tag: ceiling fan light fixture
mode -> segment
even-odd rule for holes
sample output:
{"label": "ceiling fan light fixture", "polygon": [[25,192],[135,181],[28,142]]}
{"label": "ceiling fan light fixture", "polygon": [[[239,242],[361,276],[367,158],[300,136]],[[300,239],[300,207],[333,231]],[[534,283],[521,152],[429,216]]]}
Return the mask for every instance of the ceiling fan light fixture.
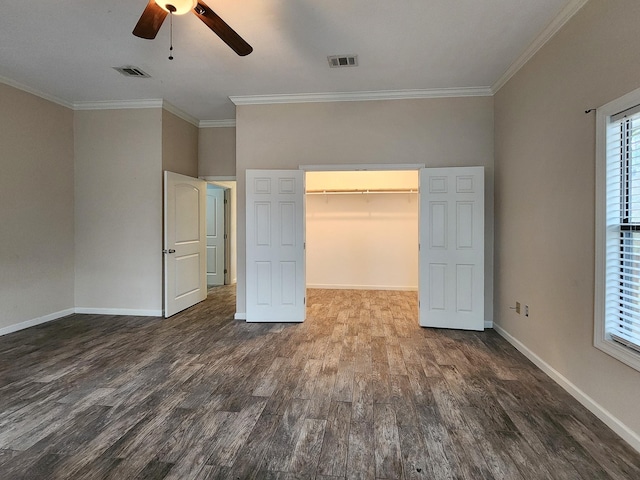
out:
{"label": "ceiling fan light fixture", "polygon": [[155,0],[156,4],[164,10],[171,13],[175,15],[181,15],[185,14],[194,9],[197,4],[197,0]]}
{"label": "ceiling fan light fixture", "polygon": [[168,14],[172,20],[174,14],[185,14],[190,11],[196,16],[225,43],[240,56],[246,56],[254,50],[250,45],[207,5],[204,0],[149,0],[132,32],[135,36],[145,39],[154,39]]}

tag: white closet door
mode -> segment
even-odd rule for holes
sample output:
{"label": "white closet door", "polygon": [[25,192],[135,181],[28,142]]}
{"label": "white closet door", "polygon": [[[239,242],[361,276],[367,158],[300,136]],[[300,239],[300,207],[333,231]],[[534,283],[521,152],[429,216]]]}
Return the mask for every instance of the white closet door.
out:
{"label": "white closet door", "polygon": [[305,318],[305,266],[304,243],[305,222],[304,211],[304,172],[299,170],[246,170],[246,254],[247,322],[302,322]]}
{"label": "white closet door", "polygon": [[419,268],[420,326],[472,330],[484,330],[484,167],[479,167],[423,168],[420,173],[420,241]]}

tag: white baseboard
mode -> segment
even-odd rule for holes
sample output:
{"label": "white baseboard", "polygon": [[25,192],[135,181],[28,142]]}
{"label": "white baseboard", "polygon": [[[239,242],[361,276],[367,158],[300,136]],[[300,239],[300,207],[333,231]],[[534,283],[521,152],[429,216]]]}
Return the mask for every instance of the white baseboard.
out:
{"label": "white baseboard", "polygon": [[401,291],[418,291],[418,286],[392,286],[370,285],[347,285],[325,284],[307,284],[306,287],[312,289],[337,289],[360,290],[378,290]]}
{"label": "white baseboard", "polygon": [[18,331],[45,323],[56,320],[63,317],[74,314],[91,314],[114,315],[144,316],[157,317],[163,316],[163,310],[157,310],[120,309],[89,308],[76,307],[64,310],[21,322],[1,328],[0,329],[0,336],[6,335]]}
{"label": "white baseboard", "polygon": [[75,307],[75,313],[82,314],[116,315],[138,316],[163,317],[163,310],[131,309],[103,308],[99,308]]}
{"label": "white baseboard", "polygon": [[486,329],[490,329],[493,328],[493,321],[489,321],[485,320],[484,324],[484,328]]}
{"label": "white baseboard", "polygon": [[640,452],[640,435],[629,428],[616,417],[575,385],[522,343],[498,325],[494,325],[494,329],[504,338],[570,394],[608,426],[638,452]]}
{"label": "white baseboard", "polygon": [[234,319],[237,320],[246,320],[246,312],[236,312],[234,316]]}
{"label": "white baseboard", "polygon": [[1,328],[0,329],[0,336],[6,335],[14,332],[52,321],[75,313],[75,309],[71,308],[46,315],[21,322]]}

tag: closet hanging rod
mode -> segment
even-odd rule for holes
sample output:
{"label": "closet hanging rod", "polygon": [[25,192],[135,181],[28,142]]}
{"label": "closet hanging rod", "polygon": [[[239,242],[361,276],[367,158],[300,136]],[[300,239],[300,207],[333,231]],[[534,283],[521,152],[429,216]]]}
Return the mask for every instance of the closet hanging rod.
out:
{"label": "closet hanging rod", "polygon": [[361,194],[387,194],[410,193],[418,193],[418,189],[364,189],[342,190],[333,189],[329,190],[307,190],[306,193],[313,195],[328,195]]}

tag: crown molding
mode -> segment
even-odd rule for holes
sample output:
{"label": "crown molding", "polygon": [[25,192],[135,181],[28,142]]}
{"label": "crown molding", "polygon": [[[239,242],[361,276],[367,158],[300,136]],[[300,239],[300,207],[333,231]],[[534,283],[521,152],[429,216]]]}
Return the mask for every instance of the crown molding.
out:
{"label": "crown molding", "polygon": [[72,103],[58,97],[51,95],[18,82],[3,76],[0,76],[0,83],[1,83],[14,88],[41,98],[51,102],[70,109],[73,109],[73,105]]}
{"label": "crown molding", "polygon": [[247,105],[281,104],[298,103],[338,102],[359,101],[438,98],[480,96],[492,96],[491,87],[470,87],[466,88],[450,88],[434,89],[412,90],[343,92],[331,93],[290,94],[272,95],[238,96],[228,97],[236,106]]}
{"label": "crown molding", "polygon": [[136,109],[161,108],[173,114],[187,122],[197,127],[199,126],[199,121],[185,112],[163,99],[147,99],[145,100],[133,100],[111,101],[78,102],[73,104],[73,110],[103,110],[126,109]]}
{"label": "crown molding", "polygon": [[224,120],[203,120],[198,123],[199,128],[211,128],[232,127],[236,126],[236,119],[226,119]]}
{"label": "crown molding", "polygon": [[571,0],[526,49],[509,67],[501,77],[490,87],[493,94],[495,94],[544,46],[589,0]]}
{"label": "crown molding", "polygon": [[0,75],[0,83],[17,89],[51,102],[75,111],[103,110],[130,109],[162,108],[195,126],[200,128],[205,127],[235,127],[235,119],[200,121],[165,100],[161,99],[131,100],[109,101],[70,102],[30,87]]}
{"label": "crown molding", "polygon": [[165,100],[164,99],[162,105],[163,109],[173,114],[196,127],[199,127],[199,120],[183,111]]}
{"label": "crown molding", "polygon": [[73,109],[78,111],[87,110],[104,110],[127,109],[163,108],[163,99],[149,99],[147,100],[132,100],[110,101],[77,102],[73,104]]}

